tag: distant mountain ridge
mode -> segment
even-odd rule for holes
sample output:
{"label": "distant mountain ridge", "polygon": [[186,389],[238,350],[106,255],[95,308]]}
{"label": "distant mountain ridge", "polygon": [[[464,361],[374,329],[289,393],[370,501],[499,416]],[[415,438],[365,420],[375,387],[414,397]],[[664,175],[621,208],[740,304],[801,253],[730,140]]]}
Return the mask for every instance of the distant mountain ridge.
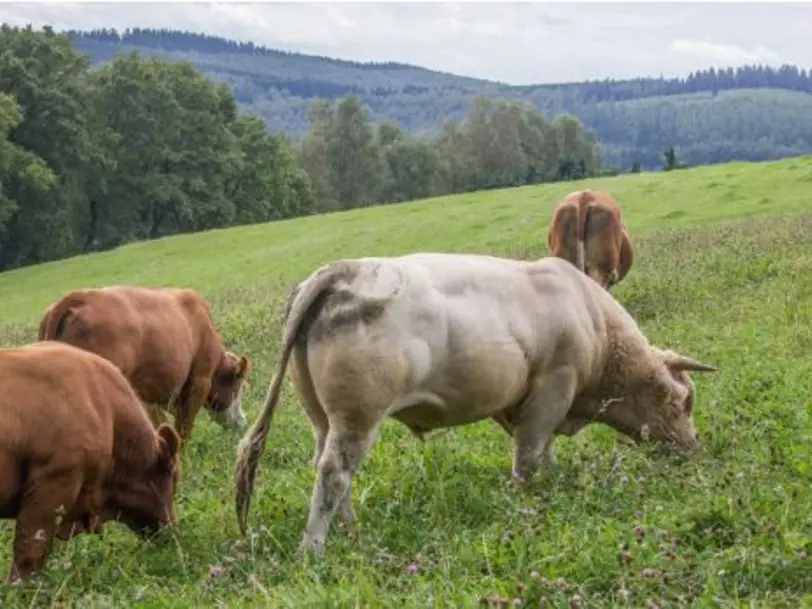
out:
{"label": "distant mountain ridge", "polygon": [[700,70],[684,78],[645,78],[518,86],[451,74],[396,62],[357,62],[271,49],[260,45],[178,30],[133,29],[120,33],[112,29],[72,32],[75,48],[96,64],[110,61],[117,55],[134,51],[168,60],[188,61],[217,81],[230,83],[239,105],[262,116],[271,130],[282,130],[296,138],[308,129],[308,108],[314,98],[334,99],[357,94],[370,107],[374,120],[393,120],[414,134],[435,135],[447,119],[462,119],[471,101],[478,95],[519,99],[536,105],[548,117],[564,112],[576,115],[603,142],[606,162],[626,169],[636,161],[646,168],[658,167],[664,150],[674,145],[681,161],[690,165],[733,160],[765,160],[812,153],[812,71],[788,65],[776,69],[762,66]]}

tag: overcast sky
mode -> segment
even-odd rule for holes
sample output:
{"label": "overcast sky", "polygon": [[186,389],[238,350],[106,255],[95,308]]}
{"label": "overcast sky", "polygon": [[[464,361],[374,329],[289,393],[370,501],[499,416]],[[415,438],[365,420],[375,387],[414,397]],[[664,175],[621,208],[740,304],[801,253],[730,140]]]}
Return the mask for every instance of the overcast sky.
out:
{"label": "overcast sky", "polygon": [[57,29],[125,28],[130,27],[174,28],[212,34],[278,48],[354,60],[399,61],[458,74],[492,79],[515,84],[562,82],[609,77],[618,78],[651,75],[683,75],[698,68],[723,65],[792,63],[812,68],[812,4],[744,3],[447,3],[169,3],[4,3],[0,3],[0,21],[15,24],[52,25]]}

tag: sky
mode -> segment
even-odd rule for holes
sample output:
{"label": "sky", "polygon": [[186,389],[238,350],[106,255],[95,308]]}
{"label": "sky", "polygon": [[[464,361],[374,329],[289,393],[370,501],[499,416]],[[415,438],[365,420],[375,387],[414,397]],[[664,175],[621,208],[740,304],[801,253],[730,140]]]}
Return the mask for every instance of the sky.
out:
{"label": "sky", "polygon": [[140,3],[0,2],[0,21],[17,25],[52,25],[56,30],[139,27],[185,29],[287,50],[360,61],[397,61],[457,74],[517,84],[569,82],[590,79],[685,75],[701,68],[758,63],[772,65],[789,63],[812,68],[812,3],[584,3],[564,2],[508,3],[373,2],[359,3],[220,3],[158,2]]}

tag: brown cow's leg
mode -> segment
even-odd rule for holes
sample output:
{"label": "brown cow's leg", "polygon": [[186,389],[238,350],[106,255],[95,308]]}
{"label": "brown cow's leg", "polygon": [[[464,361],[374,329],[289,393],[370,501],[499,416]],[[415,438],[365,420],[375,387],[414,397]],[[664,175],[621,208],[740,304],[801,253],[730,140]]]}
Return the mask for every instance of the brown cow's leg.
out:
{"label": "brown cow's leg", "polygon": [[617,274],[617,282],[622,281],[627,275],[632,265],[634,256],[634,249],[627,231],[625,229],[622,231],[621,246],[618,257]]}
{"label": "brown cow's leg", "polygon": [[70,517],[75,502],[81,490],[83,474],[80,468],[69,469],[62,468],[44,472],[33,472],[27,480],[16,524],[12,563],[7,581],[25,580],[44,567],[53,537],[57,527],[57,518],[62,514]]}
{"label": "brown cow's leg", "polygon": [[181,439],[181,449],[183,450],[190,440],[196,418],[207,398],[211,387],[211,379],[199,376],[190,379],[187,386],[185,386],[177,403],[177,409],[175,415],[175,428]]}
{"label": "brown cow's leg", "polygon": [[166,409],[156,404],[144,402],[142,404],[148,415],[152,424],[156,429],[162,423],[166,422],[168,418]]}
{"label": "brown cow's leg", "polygon": [[103,465],[98,466],[90,466],[85,470],[84,483],[71,509],[71,519],[64,519],[55,533],[56,537],[66,541],[72,537],[82,534],[103,534],[103,527],[100,515],[103,509],[104,497],[102,489],[102,482],[111,470]]}
{"label": "brown cow's leg", "polygon": [[63,541],[67,541],[82,534],[103,533],[103,528],[96,517],[87,514],[77,519],[69,521],[63,521],[56,531],[54,536]]}

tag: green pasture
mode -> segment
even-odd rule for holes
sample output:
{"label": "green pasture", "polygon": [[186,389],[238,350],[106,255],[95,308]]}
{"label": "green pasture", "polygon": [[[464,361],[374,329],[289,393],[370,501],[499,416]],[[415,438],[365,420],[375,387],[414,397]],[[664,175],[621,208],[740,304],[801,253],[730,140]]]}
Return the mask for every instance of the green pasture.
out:
{"label": "green pasture", "polygon": [[[559,465],[521,492],[509,484],[511,443],[502,430],[491,421],[456,429],[422,444],[394,421],[387,422],[353,488],[359,529],[353,536],[335,521],[322,560],[300,561],[294,556],[305,522],[313,480],[313,436],[288,383],[259,470],[247,539],[239,536],[231,486],[238,435],[221,431],[203,414],[186,455],[179,499],[180,527],[146,544],[112,523],[103,538],[88,536],[56,545],[46,574],[32,590],[0,588],[0,604],[18,607],[475,607],[484,605],[534,607],[812,607],[812,157],[770,163],[729,165],[476,193],[170,238],[0,274],[0,338],[5,347],[34,340],[41,310],[71,288],[110,284],[181,285],[199,288],[209,300],[228,347],[253,359],[246,410],[253,419],[264,396],[279,349],[282,307],[290,287],[322,263],[343,256],[391,255],[415,251],[480,252],[527,258],[544,256],[547,226],[553,206],[567,192],[585,187],[605,188],[619,199],[638,251],[635,266],[615,292],[653,342],[719,366],[717,374],[698,375],[695,415],[704,450],[689,458],[667,457],[650,448],[630,446],[609,429],[595,425],[573,438],[558,441]],[[13,521],[0,524],[3,570],[10,561]]]}

